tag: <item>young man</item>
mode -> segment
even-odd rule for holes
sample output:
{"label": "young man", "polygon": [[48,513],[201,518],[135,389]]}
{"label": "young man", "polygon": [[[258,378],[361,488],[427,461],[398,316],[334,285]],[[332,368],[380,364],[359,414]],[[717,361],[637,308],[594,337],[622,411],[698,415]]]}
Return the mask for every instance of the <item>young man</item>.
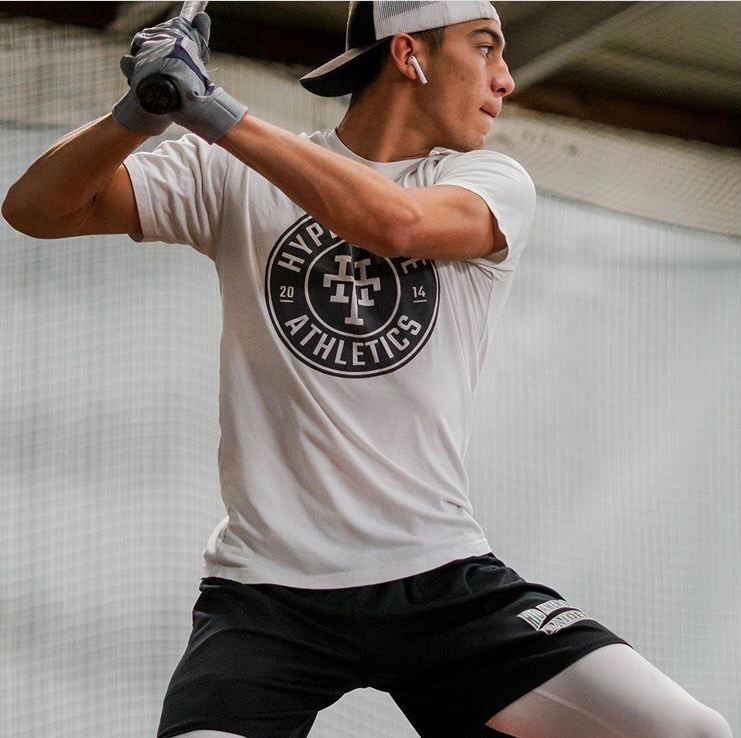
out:
{"label": "young man", "polygon": [[[614,634],[548,587],[525,581],[496,557],[470,509],[464,461],[477,378],[531,226],[536,194],[525,170],[509,157],[481,148],[514,83],[502,56],[504,42],[498,16],[489,2],[351,3],[345,53],[302,79],[304,87],[320,96],[354,93],[351,107],[337,129],[296,136],[251,116],[246,107],[207,79],[209,18],[176,19],[139,33],[121,64],[132,88],[109,115],[67,135],[37,160],[10,190],[2,211],[14,227],[42,239],[96,233],[133,233],[136,240],[189,244],[215,261],[223,300],[219,469],[227,516],[209,539],[190,640],[167,690],[158,736],[280,738],[306,737],[318,712],[357,687],[388,691],[422,737],[447,738],[503,734],[543,738],[730,737],[722,716],[695,700]],[[193,132],[148,154],[130,152],[171,120],[144,112],[133,92],[142,79],[163,72],[174,80],[184,104],[171,118]]]}

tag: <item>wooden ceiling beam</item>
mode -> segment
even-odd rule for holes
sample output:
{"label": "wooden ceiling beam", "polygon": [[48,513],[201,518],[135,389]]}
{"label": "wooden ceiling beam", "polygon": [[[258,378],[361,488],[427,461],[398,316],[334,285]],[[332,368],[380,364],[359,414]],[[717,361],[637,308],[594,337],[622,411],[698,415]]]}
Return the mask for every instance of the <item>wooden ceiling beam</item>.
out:
{"label": "wooden ceiling beam", "polygon": [[536,18],[528,18],[505,24],[504,31],[507,47],[504,56],[518,84],[521,88],[540,82],[596,48],[612,35],[659,10],[662,3],[648,2],[607,2],[565,3],[544,3]]}
{"label": "wooden ceiling beam", "polygon": [[566,89],[561,86],[557,89],[543,85],[534,85],[520,92],[515,92],[509,100],[527,109],[620,127],[741,149],[741,115],[719,110],[678,106],[599,93],[585,89]]}
{"label": "wooden ceiling beam", "polygon": [[105,2],[94,1],[90,2],[0,2],[0,14],[15,16],[27,16],[40,18],[55,22],[70,24],[99,29],[104,29],[115,19],[118,12],[118,2]]}
{"label": "wooden ceiling beam", "polygon": [[[293,65],[318,66],[344,51],[344,37],[332,31],[309,29],[269,22],[258,18],[241,17],[225,4],[215,3],[207,9],[213,28],[219,32],[212,32],[209,44],[211,51],[228,53],[280,63]],[[159,23],[171,17],[171,11],[167,10],[161,17],[153,19],[153,23]]]}

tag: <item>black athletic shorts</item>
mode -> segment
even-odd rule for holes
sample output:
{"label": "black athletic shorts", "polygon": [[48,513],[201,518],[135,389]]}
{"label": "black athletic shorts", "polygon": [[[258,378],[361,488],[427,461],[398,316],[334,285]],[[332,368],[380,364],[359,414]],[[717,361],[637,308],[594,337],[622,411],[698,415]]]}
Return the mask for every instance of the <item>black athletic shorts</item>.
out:
{"label": "black athletic shorts", "polygon": [[448,562],[441,567],[404,578],[376,584],[334,589],[308,589],[269,584],[244,584],[216,577],[203,578],[193,612],[193,629],[184,654],[174,672],[166,694],[157,738],[169,738],[198,729],[220,730],[249,738],[305,738],[319,712],[352,690],[369,687],[388,692],[422,738],[487,738],[502,734],[484,726],[493,715],[591,651],[609,644],[627,643],[544,585],[527,582],[491,553]]}

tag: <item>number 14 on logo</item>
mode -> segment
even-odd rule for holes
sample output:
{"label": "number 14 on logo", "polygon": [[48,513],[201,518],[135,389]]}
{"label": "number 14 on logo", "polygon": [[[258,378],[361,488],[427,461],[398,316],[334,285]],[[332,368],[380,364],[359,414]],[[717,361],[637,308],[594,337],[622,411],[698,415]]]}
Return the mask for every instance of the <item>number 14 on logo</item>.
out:
{"label": "number 14 on logo", "polygon": [[422,303],[427,302],[427,299],[425,291],[424,286],[413,286],[413,301],[416,303]]}

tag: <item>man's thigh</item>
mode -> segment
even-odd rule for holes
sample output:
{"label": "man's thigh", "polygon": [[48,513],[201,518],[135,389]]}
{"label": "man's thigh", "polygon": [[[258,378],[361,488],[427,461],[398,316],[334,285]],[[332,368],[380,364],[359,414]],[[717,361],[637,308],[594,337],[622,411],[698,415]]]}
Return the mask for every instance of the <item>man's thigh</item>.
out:
{"label": "man's thigh", "polygon": [[614,644],[595,650],[493,716],[485,725],[508,735],[531,738],[672,738],[732,738],[730,727],[718,713],[703,705],[652,664],[627,645]]}
{"label": "man's thigh", "polygon": [[217,578],[205,578],[200,585],[201,594],[193,609],[193,629],[184,653],[172,676],[164,699],[157,738],[174,738],[190,732],[208,731],[248,738],[306,738],[318,712],[361,684],[362,664],[356,651],[352,615],[332,604],[339,595],[265,584],[248,585]]}
{"label": "man's thigh", "polygon": [[370,686],[388,693],[422,738],[472,738],[483,733],[495,734],[484,725],[493,715],[588,654],[608,644],[627,643],[580,609],[566,602],[558,592],[541,584],[526,581],[492,554],[470,557],[409,578],[397,584],[392,582],[382,585],[383,612],[368,606],[368,618],[362,622],[370,650]]}

